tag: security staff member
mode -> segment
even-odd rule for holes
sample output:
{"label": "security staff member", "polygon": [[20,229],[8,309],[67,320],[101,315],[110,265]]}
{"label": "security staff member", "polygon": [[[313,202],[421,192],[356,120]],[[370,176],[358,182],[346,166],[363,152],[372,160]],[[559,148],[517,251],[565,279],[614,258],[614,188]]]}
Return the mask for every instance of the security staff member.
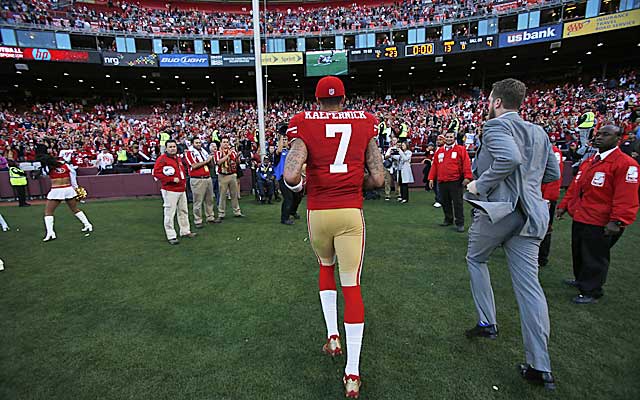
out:
{"label": "security staff member", "polygon": [[272,200],[274,192],[275,183],[275,179],[274,170],[271,164],[269,156],[265,156],[261,165],[257,169],[256,173],[257,177],[257,186],[259,193],[259,199],[261,204],[265,204],[268,200],[268,204],[272,204]]}
{"label": "security staff member", "polygon": [[211,136],[211,141],[215,143],[216,143],[217,147],[220,147],[221,141],[219,135],[219,131],[218,129],[214,129]]}
{"label": "security staff member", "polygon": [[[549,183],[543,183],[541,187],[542,195],[543,199],[548,202],[549,210],[549,225],[545,237],[541,243],[538,255],[538,263],[539,267],[543,267],[547,265],[550,251],[551,243],[552,226],[555,212],[561,189],[562,178]],[[560,170],[563,171],[562,153],[560,149],[552,144],[552,150],[559,164]]]}
{"label": "security staff member", "polygon": [[471,167],[471,162],[465,147],[455,143],[455,134],[449,131],[445,136],[445,145],[437,149],[434,155],[431,168],[429,172],[429,188],[434,189],[434,181],[437,179],[440,199],[445,218],[441,226],[449,226],[453,224],[455,215],[455,219],[456,231],[462,233],[464,229],[463,192],[465,187],[473,178]]}
{"label": "security staff member", "polygon": [[166,146],[166,142],[171,139],[171,135],[165,131],[162,131],[159,136],[160,152],[161,153],[165,153]]}
{"label": "security staff member", "polygon": [[19,202],[19,207],[27,207],[31,205],[26,202],[26,189],[28,184],[26,174],[23,170],[18,167],[15,161],[9,161],[9,170],[10,184],[14,189],[17,195]]}
{"label": "security staff member", "polygon": [[117,156],[117,160],[118,164],[125,163],[127,162],[128,158],[126,149],[122,148],[116,152]]}
{"label": "security staff member", "polygon": [[399,137],[399,142],[405,142],[408,140],[409,132],[409,127],[407,123],[406,122],[402,122],[401,124]]}
{"label": "security staff member", "polygon": [[591,133],[595,124],[595,114],[591,111],[591,107],[587,107],[585,112],[581,115],[578,121],[578,127],[580,138],[580,146],[578,150],[578,154],[582,155],[585,153]]}
{"label": "security staff member", "polygon": [[559,219],[567,212],[573,217],[572,234],[572,248],[574,279],[564,281],[569,285],[577,288],[581,294],[572,300],[577,304],[593,304],[602,296],[610,261],[610,250],[620,238],[625,228],[634,222],[639,208],[638,191],[638,164],[616,146],[623,130],[615,125],[607,125],[598,130],[594,139],[594,144],[599,150],[597,154],[582,164],[574,180],[558,208],[556,215]]}

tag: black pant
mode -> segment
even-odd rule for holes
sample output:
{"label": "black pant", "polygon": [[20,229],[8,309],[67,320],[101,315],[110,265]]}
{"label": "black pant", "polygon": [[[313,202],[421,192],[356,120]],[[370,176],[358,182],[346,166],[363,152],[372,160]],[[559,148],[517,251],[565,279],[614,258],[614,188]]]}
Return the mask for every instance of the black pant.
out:
{"label": "black pant", "polygon": [[444,223],[454,223],[454,213],[455,215],[455,226],[464,226],[463,199],[463,189],[461,180],[456,181],[446,182],[439,182],[439,186],[438,188],[445,217]]}
{"label": "black pant", "polygon": [[581,294],[593,296],[597,298],[603,295],[603,286],[606,280],[610,261],[610,250],[622,235],[622,230],[617,234],[609,236],[604,236],[604,227],[585,224],[574,221],[572,227],[572,252],[574,276],[580,290]]}
{"label": "black pant", "polygon": [[552,226],[557,203],[557,201],[550,201],[549,214],[549,225],[545,236],[543,240],[540,245],[539,253],[538,258],[540,266],[546,266],[548,262],[548,258],[550,253],[552,230],[553,232]]}
{"label": "black pant", "polygon": [[297,193],[294,192],[287,187],[284,182],[284,178],[279,179],[279,184],[283,199],[281,210],[281,222],[284,222],[288,220],[290,216],[295,215],[297,212],[298,207],[302,199],[303,193],[302,191]]}
{"label": "black pant", "polygon": [[26,205],[26,185],[22,185],[24,186],[13,186],[16,192],[19,201],[19,205],[22,206],[22,205]]}

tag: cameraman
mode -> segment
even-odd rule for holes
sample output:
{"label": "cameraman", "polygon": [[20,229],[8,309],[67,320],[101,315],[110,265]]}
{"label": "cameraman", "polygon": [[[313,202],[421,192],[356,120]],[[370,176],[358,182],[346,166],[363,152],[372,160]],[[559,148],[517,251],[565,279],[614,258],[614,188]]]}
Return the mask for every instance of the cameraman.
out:
{"label": "cameraman", "polygon": [[268,201],[268,204],[272,204],[272,199],[274,191],[275,184],[275,180],[274,171],[270,161],[269,157],[265,156],[261,165],[257,168],[256,172],[257,180],[257,186],[259,195],[259,199],[261,204],[265,204],[265,201]]}
{"label": "cameraman", "polygon": [[385,201],[390,201],[392,177],[394,184],[396,196],[399,202],[401,199],[400,186],[397,182],[397,173],[399,165],[399,161],[393,158],[393,156],[398,156],[400,152],[398,145],[398,137],[392,136],[390,145],[385,154],[383,164],[385,168]]}

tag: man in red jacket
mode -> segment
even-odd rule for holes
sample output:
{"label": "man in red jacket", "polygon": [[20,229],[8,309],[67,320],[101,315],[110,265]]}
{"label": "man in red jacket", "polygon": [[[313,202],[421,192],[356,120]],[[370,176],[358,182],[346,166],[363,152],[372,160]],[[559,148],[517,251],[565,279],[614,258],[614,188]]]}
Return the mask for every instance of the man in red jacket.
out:
{"label": "man in red jacket", "polygon": [[456,232],[464,232],[463,192],[465,187],[473,178],[470,159],[464,146],[455,144],[456,136],[455,132],[448,132],[445,136],[445,145],[437,149],[434,155],[431,169],[429,173],[429,187],[433,189],[434,185],[434,180],[437,179],[439,193],[445,217],[444,221],[440,226],[448,226],[453,224],[455,215]]}
{"label": "man in red jacket", "polygon": [[[551,243],[552,226],[555,212],[560,193],[562,178],[549,183],[543,183],[541,187],[543,199],[547,201],[549,206],[549,225],[545,237],[540,245],[538,260],[539,267],[545,267],[548,263],[548,259],[550,251]],[[552,150],[559,163],[561,174],[563,170],[562,152],[557,146],[553,145],[553,139],[552,142]]]}
{"label": "man in red jacket", "polygon": [[593,304],[602,296],[610,261],[610,250],[622,235],[624,228],[634,222],[639,208],[638,189],[638,164],[630,157],[622,152],[617,145],[623,130],[616,126],[608,125],[599,129],[594,138],[594,144],[598,149],[598,154],[583,162],[574,180],[558,208],[556,214],[559,219],[568,211],[573,218],[572,233],[572,248],[574,280],[565,280],[566,284],[578,288],[581,294],[572,300],[577,304]]}
{"label": "man in red jacket", "polygon": [[192,238],[197,233],[191,233],[189,224],[187,200],[185,191],[186,185],[186,177],[185,168],[181,159],[177,155],[177,144],[175,140],[168,140],[165,145],[165,153],[156,160],[153,171],[153,176],[161,182],[162,186],[161,192],[163,197],[164,217],[164,226],[167,239],[170,244],[175,245],[179,243],[176,232],[174,228],[174,218],[178,213],[178,223],[180,230],[180,236]]}

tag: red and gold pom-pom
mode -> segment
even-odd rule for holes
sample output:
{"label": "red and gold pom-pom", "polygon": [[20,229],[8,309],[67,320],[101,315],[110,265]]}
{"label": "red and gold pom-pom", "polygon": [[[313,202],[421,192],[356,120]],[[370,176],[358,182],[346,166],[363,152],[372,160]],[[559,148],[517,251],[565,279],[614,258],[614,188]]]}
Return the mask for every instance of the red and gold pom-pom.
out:
{"label": "red and gold pom-pom", "polygon": [[80,186],[79,186],[75,188],[76,194],[76,199],[78,200],[82,200],[86,198],[87,197],[87,193],[86,189]]}

